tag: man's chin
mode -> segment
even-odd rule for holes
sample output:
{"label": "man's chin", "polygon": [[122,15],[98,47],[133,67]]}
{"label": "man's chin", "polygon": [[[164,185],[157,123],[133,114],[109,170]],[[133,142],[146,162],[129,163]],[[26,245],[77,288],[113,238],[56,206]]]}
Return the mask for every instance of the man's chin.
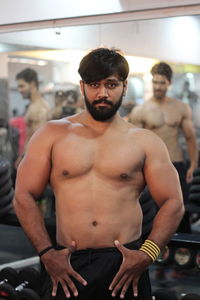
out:
{"label": "man's chin", "polygon": [[164,95],[155,95],[157,94],[154,95],[155,99],[160,100],[161,100],[166,96]]}
{"label": "man's chin", "polygon": [[109,120],[113,118],[116,113],[117,112],[113,113],[101,113],[103,114],[99,113],[93,113],[95,112],[91,113],[90,111],[90,113],[94,120],[104,122]]}

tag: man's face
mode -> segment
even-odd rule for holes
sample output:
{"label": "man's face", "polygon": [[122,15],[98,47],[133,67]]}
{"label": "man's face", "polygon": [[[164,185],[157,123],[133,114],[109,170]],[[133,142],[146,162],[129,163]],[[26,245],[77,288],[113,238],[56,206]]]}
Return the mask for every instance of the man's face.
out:
{"label": "man's face", "polygon": [[101,80],[97,82],[94,82],[87,84],[81,80],[81,88],[84,98],[87,109],[94,119],[98,121],[104,121],[108,120],[114,116],[118,110],[122,102],[123,96],[125,94],[127,86],[127,81],[121,81],[115,76],[109,76],[108,78]]}
{"label": "man's face", "polygon": [[17,82],[19,94],[20,93],[24,99],[30,99],[31,95],[31,87],[30,83],[27,82],[23,79],[18,79]]}
{"label": "man's face", "polygon": [[154,98],[158,99],[159,100],[163,99],[166,95],[168,88],[170,84],[170,82],[167,78],[167,77],[162,75],[156,74],[154,74],[153,77],[152,82],[153,86],[153,90]]}

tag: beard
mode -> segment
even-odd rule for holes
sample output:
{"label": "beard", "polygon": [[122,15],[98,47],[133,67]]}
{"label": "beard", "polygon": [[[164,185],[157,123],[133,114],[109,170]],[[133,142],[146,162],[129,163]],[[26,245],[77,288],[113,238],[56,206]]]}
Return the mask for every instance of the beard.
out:
{"label": "beard", "polygon": [[21,93],[21,94],[24,100],[25,99],[30,99],[31,97],[31,95],[30,91],[25,92]]}
{"label": "beard", "polygon": [[159,100],[160,99],[161,99],[165,98],[166,94],[167,91],[157,90],[154,89],[154,97]]}
{"label": "beard", "polygon": [[[92,104],[89,101],[85,93],[84,94],[84,98],[87,109],[93,118],[97,121],[106,121],[112,118],[116,113],[121,105],[123,98],[123,92],[121,95],[118,101],[114,104],[110,101],[105,98],[101,98],[97,100],[94,100]],[[109,105],[105,107],[101,106],[96,107],[95,105],[100,104],[100,103],[104,103]]]}

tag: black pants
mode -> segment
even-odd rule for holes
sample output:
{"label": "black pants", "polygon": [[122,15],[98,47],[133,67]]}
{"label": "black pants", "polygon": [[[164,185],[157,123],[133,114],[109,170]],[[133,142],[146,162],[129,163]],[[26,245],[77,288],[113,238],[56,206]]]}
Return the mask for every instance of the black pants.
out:
{"label": "black pants", "polygon": [[188,202],[189,190],[189,185],[186,181],[186,177],[187,169],[186,164],[183,162],[173,162],[173,164],[177,171],[179,175],[180,182],[183,195],[183,199],[185,204],[189,203]]}
{"label": "black pants", "polygon": [[[173,162],[173,164],[175,167],[179,175],[180,182],[183,196],[184,204],[186,204],[188,203],[189,191],[189,185],[186,181],[186,177],[187,169],[186,164],[183,162]],[[177,232],[186,233],[191,233],[190,219],[189,212],[185,212],[185,213],[177,230]]]}
{"label": "black pants", "polygon": [[[120,266],[122,262],[122,256],[118,249],[114,247],[110,247],[107,248],[79,250],[73,253],[71,257],[71,263],[74,269],[88,282],[87,286],[84,286],[74,279],[73,280],[79,292],[79,296],[74,298],[73,294],[70,299],[85,300],[120,300],[120,294],[113,298],[108,288],[114,277],[118,271]],[[143,300],[151,300],[151,287],[149,278],[147,270],[140,278],[138,287],[139,293],[139,297],[133,297],[132,287],[130,287],[125,295],[125,300],[130,300],[134,299]],[[63,291],[61,286],[59,286],[56,297],[51,297],[52,285],[50,277],[46,273],[46,279],[44,280],[43,293],[42,299],[48,300],[52,299],[57,300],[62,300],[67,299]],[[141,241],[137,241],[126,244],[125,247],[131,249],[137,249],[141,246]]]}

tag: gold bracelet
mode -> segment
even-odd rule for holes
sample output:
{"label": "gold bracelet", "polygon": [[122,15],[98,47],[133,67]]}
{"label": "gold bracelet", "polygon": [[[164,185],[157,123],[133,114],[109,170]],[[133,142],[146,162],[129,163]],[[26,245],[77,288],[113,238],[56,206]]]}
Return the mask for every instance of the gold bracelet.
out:
{"label": "gold bracelet", "polygon": [[139,249],[140,250],[144,252],[151,258],[153,262],[156,260],[159,255],[160,251],[160,249],[153,241],[149,240],[145,240],[145,241]]}

